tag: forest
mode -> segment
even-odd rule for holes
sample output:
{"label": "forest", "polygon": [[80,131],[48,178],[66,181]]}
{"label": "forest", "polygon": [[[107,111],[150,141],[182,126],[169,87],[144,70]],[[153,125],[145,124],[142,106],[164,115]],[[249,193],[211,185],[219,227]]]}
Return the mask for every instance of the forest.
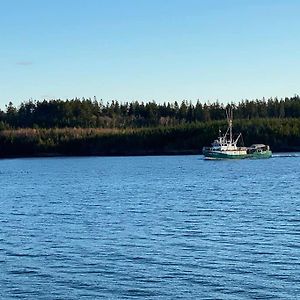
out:
{"label": "forest", "polygon": [[218,130],[226,130],[225,109],[229,104],[234,110],[234,129],[236,133],[242,132],[243,138],[241,142],[247,145],[254,143],[265,143],[270,145],[273,151],[300,151],[300,97],[296,94],[294,97],[281,99],[267,99],[245,100],[238,103],[223,104],[217,101],[213,103],[192,102],[185,100],[180,103],[175,102],[167,102],[159,104],[153,101],[145,103],[136,101],[122,103],[115,100],[105,104],[95,98],[63,100],[34,101],[30,100],[16,107],[10,101],[6,107],[5,111],[0,111],[0,157],[19,156],[74,155],[138,155],[173,154],[200,154],[202,147],[210,144],[218,134]]}

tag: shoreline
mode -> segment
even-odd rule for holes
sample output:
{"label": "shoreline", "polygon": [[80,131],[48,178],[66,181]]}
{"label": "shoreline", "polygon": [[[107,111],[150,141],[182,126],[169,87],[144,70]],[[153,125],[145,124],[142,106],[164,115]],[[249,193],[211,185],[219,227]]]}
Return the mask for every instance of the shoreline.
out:
{"label": "shoreline", "polygon": [[[155,156],[187,156],[185,155],[203,156],[203,153],[198,151],[192,150],[188,150],[184,151],[180,151],[160,152],[151,151],[143,152],[121,153],[114,153],[92,154],[78,154],[72,153],[68,154],[54,153],[42,153],[23,155],[1,155],[0,160],[5,159],[33,158],[60,158],[83,157],[132,157]],[[272,152],[272,157],[278,155],[286,153],[289,154],[296,153],[300,153],[300,149],[297,150],[277,151]]]}

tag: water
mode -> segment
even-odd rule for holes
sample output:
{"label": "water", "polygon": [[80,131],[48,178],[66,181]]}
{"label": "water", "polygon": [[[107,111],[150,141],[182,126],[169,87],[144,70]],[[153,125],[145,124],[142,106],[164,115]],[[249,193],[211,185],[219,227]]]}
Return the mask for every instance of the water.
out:
{"label": "water", "polygon": [[300,156],[296,155],[278,155],[270,160],[205,161],[199,156],[52,158],[0,160],[1,197],[0,227],[0,299],[225,299],[300,299]]}

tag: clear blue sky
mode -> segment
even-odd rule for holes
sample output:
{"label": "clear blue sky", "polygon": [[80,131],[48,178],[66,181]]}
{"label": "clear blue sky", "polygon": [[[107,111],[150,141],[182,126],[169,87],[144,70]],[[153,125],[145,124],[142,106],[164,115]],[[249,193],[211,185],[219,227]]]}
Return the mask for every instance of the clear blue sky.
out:
{"label": "clear blue sky", "polygon": [[170,101],[186,99],[191,100],[230,101],[275,96],[291,96],[300,92],[300,20],[299,16],[300,1],[296,0],[61,0],[0,0],[0,108],[10,101],[17,105],[31,98],[36,100],[53,98],[94,97],[108,101],[115,99],[120,101],[143,100]]}

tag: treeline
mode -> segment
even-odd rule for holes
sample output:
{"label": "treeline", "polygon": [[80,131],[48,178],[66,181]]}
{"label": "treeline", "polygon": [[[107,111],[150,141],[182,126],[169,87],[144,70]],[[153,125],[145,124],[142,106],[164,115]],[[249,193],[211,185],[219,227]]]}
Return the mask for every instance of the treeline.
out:
{"label": "treeline", "polygon": [[[7,105],[5,111],[0,111],[0,129],[17,128],[64,128],[68,127],[93,128],[134,128],[168,126],[176,126],[182,124],[190,124],[200,122],[207,122],[219,120],[223,120],[225,116],[224,110],[225,105],[219,102],[209,103],[202,103],[198,101],[194,103],[186,101],[160,104],[153,102],[144,103],[142,102],[121,103],[116,101],[104,104],[96,99],[82,99],[76,98],[71,100],[29,101],[23,103],[19,106],[15,107],[12,102]],[[237,104],[231,104],[234,112],[234,119],[273,118],[300,118],[300,96],[295,96],[290,98],[280,99],[275,98],[273,99],[248,100],[242,101]]]}
{"label": "treeline", "polygon": [[[223,131],[226,127],[226,122],[222,121],[208,121],[208,122],[185,124],[167,127],[163,126],[152,128],[120,129],[80,128],[63,128],[41,129],[28,128],[26,129],[4,130],[0,131],[0,157],[23,156],[69,155],[133,155],[184,154],[200,154],[203,146],[209,145],[217,135],[220,127]],[[263,119],[239,120],[235,122],[236,132],[240,132],[244,133],[243,139],[246,146],[254,143],[262,143],[269,144],[273,151],[300,151],[300,118],[294,119],[286,119]]]}

